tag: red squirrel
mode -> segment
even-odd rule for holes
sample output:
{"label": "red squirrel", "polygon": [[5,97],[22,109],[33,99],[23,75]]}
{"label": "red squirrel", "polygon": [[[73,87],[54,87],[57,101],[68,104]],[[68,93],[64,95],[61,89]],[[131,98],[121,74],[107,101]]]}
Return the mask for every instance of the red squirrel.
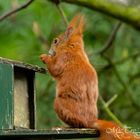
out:
{"label": "red squirrel", "polygon": [[[40,57],[42,61],[46,64],[49,71],[52,76],[56,81],[56,95],[54,103],[54,108],[59,118],[64,122],[70,126],[76,128],[95,128],[100,131],[100,135],[99,140],[135,140],[140,138],[136,138],[133,134],[127,132],[118,125],[112,122],[103,120],[98,120],[97,99],[98,101],[98,77],[95,68],[91,65],[84,49],[83,35],[84,19],[83,15],[78,14],[72,19],[67,28],[66,31],[53,40],[51,47],[49,51],[49,55],[43,54]],[[113,131],[114,129],[123,132],[117,136],[115,132]]]}

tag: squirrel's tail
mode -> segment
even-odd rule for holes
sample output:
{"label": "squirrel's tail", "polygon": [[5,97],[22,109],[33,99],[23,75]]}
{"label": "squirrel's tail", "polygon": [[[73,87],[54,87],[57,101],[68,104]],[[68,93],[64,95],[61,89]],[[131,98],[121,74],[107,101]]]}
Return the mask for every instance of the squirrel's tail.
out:
{"label": "squirrel's tail", "polygon": [[135,133],[131,131],[129,131],[126,129],[121,127],[117,124],[113,122],[104,120],[95,120],[93,127],[99,130],[100,131],[100,135],[99,140],[140,140],[140,137]]}

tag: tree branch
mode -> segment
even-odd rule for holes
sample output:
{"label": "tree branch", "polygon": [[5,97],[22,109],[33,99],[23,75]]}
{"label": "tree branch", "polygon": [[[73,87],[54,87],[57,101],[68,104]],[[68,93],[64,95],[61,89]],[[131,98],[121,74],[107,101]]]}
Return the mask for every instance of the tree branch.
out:
{"label": "tree branch", "polygon": [[106,103],[106,106],[109,107],[118,97],[117,93],[116,95],[115,93],[114,96],[109,99]]}
{"label": "tree branch", "polygon": [[122,24],[121,22],[117,22],[117,23],[113,29],[106,42],[103,48],[98,52],[97,53],[103,54],[104,53],[110,48],[114,41],[116,37],[117,33],[120,28]]}
{"label": "tree branch", "polygon": [[[122,24],[123,23],[119,21],[119,23],[118,21],[112,30],[106,42],[105,43],[104,47],[102,47],[99,51],[95,52],[94,53],[96,55],[100,54],[103,55],[112,45],[116,37],[117,33],[120,28]],[[93,53],[93,52],[92,52],[87,55],[90,57],[94,54]]]}
{"label": "tree branch", "polygon": [[62,8],[60,4],[60,0],[48,0],[51,2],[55,4],[59,12],[63,19],[65,25],[67,26],[68,25],[68,21],[63,9]]}
{"label": "tree branch", "polygon": [[66,16],[63,10],[60,5],[59,3],[58,5],[56,5],[61,15],[66,26],[68,25],[68,21]]}
{"label": "tree branch", "polygon": [[122,123],[111,111],[104,100],[100,94],[99,99],[102,104],[104,108],[104,109],[111,118],[117,123],[121,126],[124,127]]}
{"label": "tree branch", "polygon": [[[112,60],[113,65],[117,65],[125,63],[125,62],[130,60],[131,59],[135,58],[140,57],[140,52],[137,52],[133,54],[119,60],[113,61]],[[105,70],[111,68],[111,64],[106,64],[108,65],[103,66],[99,72],[99,74],[103,72]]]}
{"label": "tree branch", "polygon": [[104,14],[106,14],[113,17],[114,18],[116,18],[122,21],[131,25],[135,28],[139,30],[140,30],[140,14],[138,6],[134,7],[127,6],[119,4],[116,3],[108,0],[60,0],[63,2],[74,4],[80,5],[91,9],[94,10],[101,12]]}
{"label": "tree branch", "polygon": [[5,19],[15,13],[23,9],[24,9],[30,5],[34,0],[28,0],[26,3],[18,7],[17,8],[10,11],[1,16],[0,17],[0,21],[4,20]]}
{"label": "tree branch", "polygon": [[138,103],[136,103],[132,95],[133,95],[133,91],[131,89],[124,81],[118,71],[116,67],[112,62],[112,60],[104,55],[103,56],[108,62],[112,67],[117,78],[119,82],[126,91],[126,93],[125,93],[127,97],[128,97],[132,104],[136,109],[139,109],[140,107]]}

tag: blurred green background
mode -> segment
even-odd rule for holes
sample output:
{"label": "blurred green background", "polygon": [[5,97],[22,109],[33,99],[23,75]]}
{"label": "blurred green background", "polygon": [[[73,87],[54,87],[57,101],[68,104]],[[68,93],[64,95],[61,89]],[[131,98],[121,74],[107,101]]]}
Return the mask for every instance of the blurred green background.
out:
{"label": "blurred green background", "polygon": [[[67,4],[62,3],[61,6],[69,22],[76,13],[80,12],[84,14],[86,19],[84,37],[85,49],[89,57],[90,61],[96,69],[99,77],[99,91],[103,98],[106,102],[115,97],[113,101],[109,106],[109,108],[116,116],[122,123],[133,128],[138,128],[140,123],[140,52],[140,36],[139,32],[134,29],[126,24],[122,24],[117,34],[116,38],[110,48],[104,53],[105,57],[99,51],[104,47],[107,40],[112,30],[118,21],[108,16],[102,14],[98,12],[79,6]],[[52,39],[62,32],[65,31],[66,27],[64,23],[63,18],[58,9],[56,5],[46,0],[35,0],[29,7],[19,12],[0,22],[0,57],[8,58],[40,66],[45,68],[46,66],[40,61],[39,57],[41,53],[46,53],[51,43]],[[53,109],[53,102],[55,95],[55,82],[49,74],[37,74],[36,77],[37,115],[37,128],[42,129],[50,128],[59,126],[64,125],[57,117]],[[24,0],[0,0],[0,15],[1,15],[13,8],[25,2]],[[112,119],[109,115],[105,110],[101,102],[99,100],[98,104],[99,114],[99,118],[110,120]]]}

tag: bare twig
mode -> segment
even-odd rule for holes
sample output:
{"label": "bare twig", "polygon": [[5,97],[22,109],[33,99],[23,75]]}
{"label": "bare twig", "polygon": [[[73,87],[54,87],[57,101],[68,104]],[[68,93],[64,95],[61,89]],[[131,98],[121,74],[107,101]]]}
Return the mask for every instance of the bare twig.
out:
{"label": "bare twig", "polygon": [[59,3],[58,5],[56,5],[61,15],[66,26],[68,25],[68,21],[64,12]]}
{"label": "bare twig", "polygon": [[60,4],[61,1],[59,0],[51,0],[51,2],[53,2],[56,6],[60,14],[61,15],[66,26],[68,25],[68,21],[63,9],[62,8]]}
{"label": "bare twig", "polygon": [[133,59],[139,57],[140,57],[140,52],[139,51],[126,57],[122,59],[115,62],[113,63],[116,64],[121,64],[127,61],[128,60]]}
{"label": "bare twig", "polygon": [[106,42],[103,48],[98,52],[96,53],[99,54],[103,54],[110,48],[116,37],[117,33],[120,28],[122,24],[120,21],[118,22],[117,22],[110,35],[109,36],[109,37]]}
{"label": "bare twig", "polygon": [[108,107],[117,99],[118,95],[116,94],[106,102],[106,106]]}
{"label": "bare twig", "polygon": [[0,17],[0,21],[4,20],[5,19],[15,13],[23,9],[24,9],[30,5],[34,0],[28,0],[26,3],[18,7],[17,8],[10,11],[1,16]]}
{"label": "bare twig", "polygon": [[122,86],[127,92],[125,92],[126,96],[128,97],[132,104],[136,109],[139,109],[140,107],[135,101],[135,99],[134,101],[132,94],[133,96],[131,88],[128,86],[127,85],[122,78],[119,73],[116,67],[109,58],[104,55],[103,56],[108,62],[112,67],[116,76],[118,80]]}
{"label": "bare twig", "polygon": [[100,94],[99,99],[102,104],[104,108],[104,109],[111,118],[117,123],[121,126],[123,127],[123,124],[122,123],[111,111],[104,100]]}
{"label": "bare twig", "polygon": [[[113,61],[112,60],[113,65],[115,65],[122,64],[131,59],[135,58],[140,57],[140,52],[137,52],[133,54],[119,60]],[[105,70],[111,68],[112,68],[110,63],[108,63],[108,64],[103,66],[99,72],[100,73],[101,73]]]}

